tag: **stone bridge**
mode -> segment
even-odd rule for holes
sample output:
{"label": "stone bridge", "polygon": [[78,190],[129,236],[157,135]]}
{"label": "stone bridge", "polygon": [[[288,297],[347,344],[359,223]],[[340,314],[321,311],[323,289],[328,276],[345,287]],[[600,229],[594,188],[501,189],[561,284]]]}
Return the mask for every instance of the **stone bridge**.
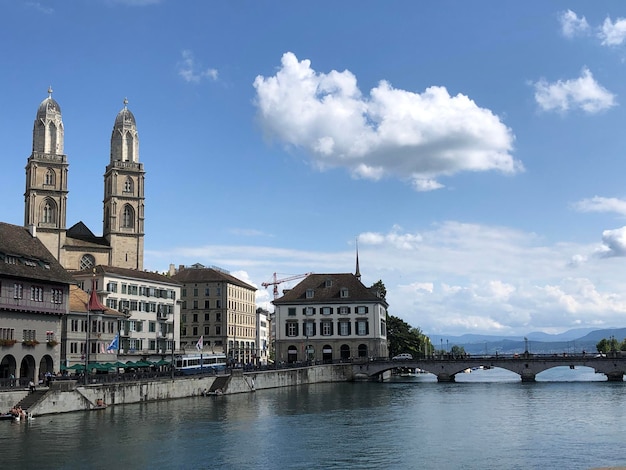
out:
{"label": "stone bridge", "polygon": [[375,360],[359,362],[354,362],[352,367],[355,379],[381,379],[384,372],[397,368],[418,368],[436,375],[438,382],[451,382],[455,381],[455,375],[469,369],[480,367],[489,368],[497,367],[511,371],[519,375],[523,382],[534,382],[537,374],[554,367],[568,366],[572,368],[582,366],[593,368],[596,373],[604,373],[609,381],[623,381],[623,377],[626,372],[626,357],[617,352],[603,356],[586,354],[574,355],[538,355],[527,353],[510,356],[465,356],[455,357],[446,355],[439,357],[433,357],[418,359],[397,361],[389,360]]}

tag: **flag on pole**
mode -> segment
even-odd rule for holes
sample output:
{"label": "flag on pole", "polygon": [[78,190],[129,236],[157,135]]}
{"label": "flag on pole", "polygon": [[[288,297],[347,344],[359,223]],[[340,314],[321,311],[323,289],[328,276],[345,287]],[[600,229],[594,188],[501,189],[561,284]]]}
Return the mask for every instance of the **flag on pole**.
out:
{"label": "flag on pole", "polygon": [[203,336],[201,336],[198,341],[196,345],[196,349],[199,351],[202,351],[203,349]]}
{"label": "flag on pole", "polygon": [[118,333],[111,342],[106,349],[107,354],[108,353],[116,353],[118,352],[119,344],[119,333]]}

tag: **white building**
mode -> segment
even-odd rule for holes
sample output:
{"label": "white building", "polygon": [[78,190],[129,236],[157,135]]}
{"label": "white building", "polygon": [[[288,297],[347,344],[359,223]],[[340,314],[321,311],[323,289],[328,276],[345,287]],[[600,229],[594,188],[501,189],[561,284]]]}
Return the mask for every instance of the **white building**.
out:
{"label": "white building", "polygon": [[152,360],[167,359],[180,349],[180,305],[181,285],[167,276],[156,273],[109,266],[96,266],[95,268],[74,273],[74,278],[79,282],[79,286],[85,290],[90,290],[93,280],[101,303],[110,308],[122,312],[125,316],[120,325],[120,345],[119,354],[121,360],[136,360],[143,359]]}
{"label": "white building", "polygon": [[388,356],[386,321],[388,304],[377,289],[365,287],[361,282],[357,267],[357,274],[311,274],[292,289],[285,292],[283,296],[274,300],[276,329],[275,334],[276,362],[295,362],[304,360],[329,362],[334,360]]}

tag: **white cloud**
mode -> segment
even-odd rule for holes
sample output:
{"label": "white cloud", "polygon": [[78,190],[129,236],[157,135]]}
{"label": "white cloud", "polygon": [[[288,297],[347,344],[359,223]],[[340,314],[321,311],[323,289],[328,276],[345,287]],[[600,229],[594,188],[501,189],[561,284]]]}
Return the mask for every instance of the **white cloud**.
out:
{"label": "white cloud", "polygon": [[581,212],[609,212],[616,213],[620,215],[626,215],[626,200],[615,198],[609,198],[597,196],[592,197],[594,198],[584,199],[575,203],[574,208]]}
{"label": "white cloud", "polygon": [[590,28],[584,16],[579,18],[576,13],[568,9],[567,11],[560,13],[559,20],[561,24],[561,30],[563,35],[568,38],[572,38],[576,36],[584,35],[589,32]]}
{"label": "white cloud", "polygon": [[49,14],[53,14],[55,10],[51,7],[45,6],[40,2],[26,2],[25,5],[26,6],[40,12],[40,13]]}
{"label": "white cloud", "polygon": [[609,17],[607,17],[601,27],[599,36],[602,41],[602,45],[609,46],[618,46],[623,44],[626,38],[626,19],[622,18],[619,18],[613,23]]}
{"label": "white cloud", "polygon": [[579,108],[588,113],[595,113],[610,108],[616,104],[614,95],[599,84],[593,77],[592,73],[587,68],[583,68],[580,78],[563,81],[560,80],[554,83],[549,83],[543,79],[535,83],[535,98],[541,109],[545,111],[559,111],[563,112],[573,109]]}
{"label": "white cloud", "polygon": [[186,82],[197,83],[206,78],[214,81],[218,79],[218,71],[212,68],[208,68],[203,70],[199,70],[199,66],[196,63],[193,53],[188,50],[183,50],[181,54],[182,58],[178,65],[178,73]]}
{"label": "white cloud", "polygon": [[[429,334],[491,333],[523,336],[533,331],[559,332],[576,327],[614,327],[623,325],[626,312],[626,272],[623,268],[623,259],[609,256],[592,256],[597,246],[559,243],[547,244],[537,235],[503,227],[461,223],[450,221],[416,231],[407,231],[395,225],[385,232],[373,231],[358,235],[360,268],[363,284],[370,285],[381,279],[385,284],[391,314],[399,317]],[[273,271],[283,278],[308,272],[355,272],[355,246],[327,252],[295,250],[262,246],[210,246],[181,248],[168,253],[146,252],[146,267],[160,260],[165,263],[190,264],[218,265],[227,269],[236,265],[233,275],[256,287],[271,279]],[[626,254],[626,227],[605,233],[605,252]],[[260,289],[257,293],[257,304],[271,311],[272,289]],[[296,285],[298,280],[278,286],[280,290]],[[572,260],[578,260],[573,278]]]}
{"label": "white cloud", "polygon": [[621,227],[621,228],[603,231],[602,236],[602,247],[597,251],[596,255],[603,257],[622,257],[626,256],[626,227]]}
{"label": "white cloud", "polygon": [[430,86],[422,94],[393,88],[388,82],[382,81],[365,96],[358,90],[356,77],[349,71],[323,73],[312,70],[310,60],[299,61],[293,53],[288,52],[283,55],[280,69],[271,77],[257,76],[254,82],[258,118],[267,135],[277,139],[289,147],[301,148],[309,154],[314,165],[320,169],[339,167],[345,167],[356,177],[377,180],[386,176],[409,180],[419,191],[443,188],[434,178],[459,172],[496,170],[505,173],[513,173],[523,170],[522,165],[511,156],[514,137],[512,133],[492,111],[480,107],[465,95],[450,96],[445,87]]}

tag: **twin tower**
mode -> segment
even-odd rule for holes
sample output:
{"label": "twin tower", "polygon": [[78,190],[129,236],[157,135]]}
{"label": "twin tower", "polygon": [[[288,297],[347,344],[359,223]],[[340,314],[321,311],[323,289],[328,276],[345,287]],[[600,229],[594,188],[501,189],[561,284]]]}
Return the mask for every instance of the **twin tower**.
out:
{"label": "twin tower", "polygon": [[145,175],[143,164],[139,162],[139,142],[135,119],[124,99],[124,107],[116,116],[111,138],[110,160],[104,175],[103,225],[102,236],[96,236],[82,221],[66,229],[68,185],[68,162],[64,150],[64,129],[60,106],[52,97],[53,90],[49,89],[47,98],[40,103],[34,123],[32,153],[26,165],[26,180],[24,225],[45,244],[48,249],[65,268],[72,271],[90,269],[97,265],[143,270],[144,234],[144,185]]}

